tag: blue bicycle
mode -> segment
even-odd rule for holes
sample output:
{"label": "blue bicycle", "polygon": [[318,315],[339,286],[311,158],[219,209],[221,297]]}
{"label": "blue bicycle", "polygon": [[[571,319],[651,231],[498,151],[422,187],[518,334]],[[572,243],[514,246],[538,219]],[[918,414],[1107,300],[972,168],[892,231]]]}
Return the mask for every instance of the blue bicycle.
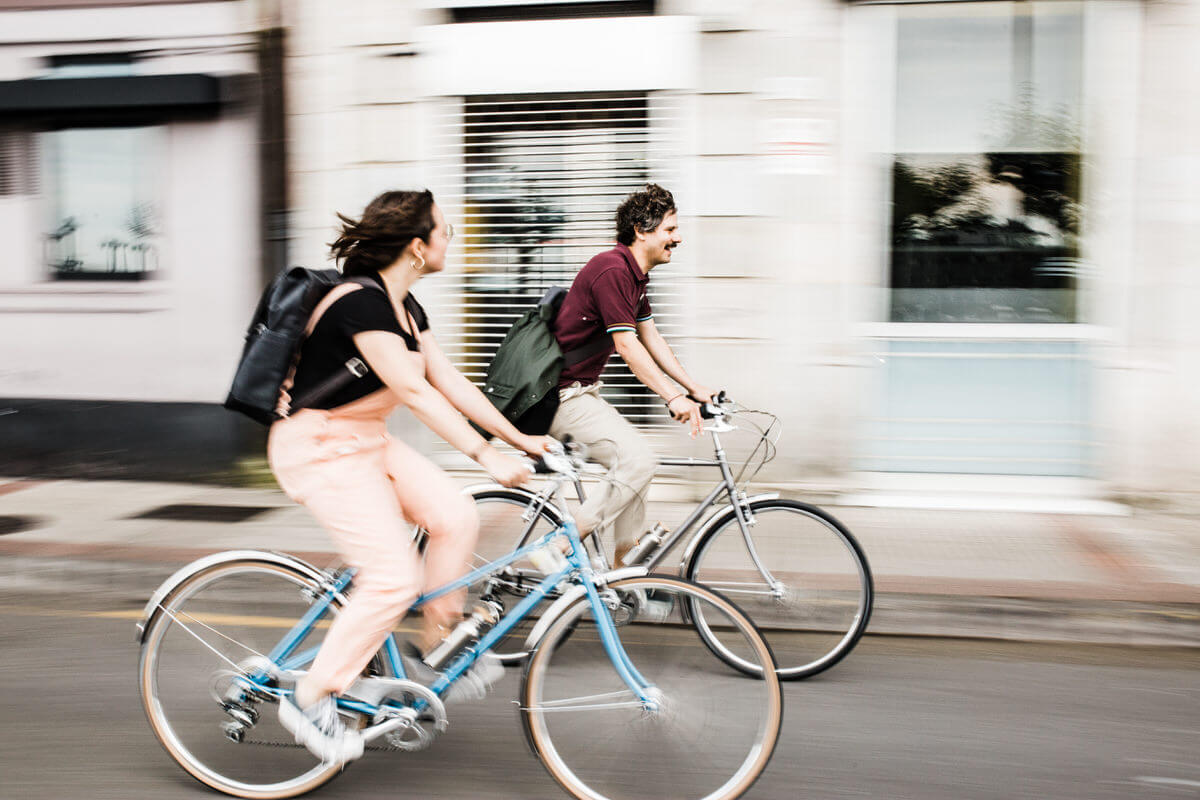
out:
{"label": "blue bicycle", "polygon": [[[338,705],[348,724],[361,729],[371,751],[412,752],[428,748],[450,720],[443,698],[474,664],[545,599],[553,601],[528,635],[529,653],[516,702],[529,745],[551,775],[571,795],[582,800],[643,798],[645,791],[622,765],[647,764],[670,782],[673,797],[722,800],[741,796],[764,770],[774,750],[782,723],[782,694],[771,651],[753,623],[729,600],[696,582],[648,573],[640,566],[601,572],[593,568],[568,512],[561,526],[523,547],[419,599],[414,606],[465,586],[480,584],[561,536],[567,541],[566,564],[505,612],[497,595],[482,598],[503,615],[478,639],[453,657],[430,686],[408,679],[394,633]],[[139,688],[151,728],[168,753],[191,775],[209,787],[240,798],[286,798],[310,791],[341,773],[342,766],[320,762],[279,726],[274,706],[310,664],[330,623],[353,590],[353,570],[329,573],[287,554],[246,550],[214,554],[183,567],[154,593],[139,624]],[[698,635],[692,621],[699,618],[711,637],[756,669],[753,677],[729,668]],[[559,486],[577,481],[579,462],[561,454],[546,459]]]}

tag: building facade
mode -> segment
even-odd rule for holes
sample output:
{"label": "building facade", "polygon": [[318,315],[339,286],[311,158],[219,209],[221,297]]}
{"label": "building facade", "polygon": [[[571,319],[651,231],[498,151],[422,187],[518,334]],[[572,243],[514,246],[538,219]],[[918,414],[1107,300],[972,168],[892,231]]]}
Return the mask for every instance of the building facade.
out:
{"label": "building facade", "polygon": [[[225,108],[203,120],[167,121],[169,187],[178,209],[201,208],[203,223],[181,210],[166,240],[101,238],[80,273],[154,262],[162,279],[96,282],[61,274],[74,231],[49,216],[48,176],[32,189],[21,171],[7,172],[0,222],[18,253],[4,272],[5,334],[31,343],[6,356],[4,397],[219,401],[253,297],[274,263],[260,252],[281,233],[263,207],[286,207],[286,261],[324,266],[337,212],[356,214],[378,191],[430,186],[456,229],[448,271],[418,286],[441,343],[477,379],[510,320],[550,285],[567,283],[589,256],[611,244],[611,214],[623,194],[649,180],[671,187],[680,207],[684,246],[652,281],[655,315],[696,377],[780,418],[778,454],[761,475],[771,482],[882,503],[950,495],[977,506],[983,497],[1049,498],[1053,505],[1194,491],[1200,468],[1198,294],[1200,118],[1194,49],[1200,42],[1200,1],[1048,0],[906,3],[823,0],[622,0],[500,3],[487,0],[298,0],[269,10],[246,3],[153,4],[174,21],[148,27],[163,52],[205,33],[205,46],[250,41],[267,29],[282,31],[282,142],[267,151],[250,146],[263,114]],[[69,53],[121,49],[114,45],[47,45],[32,21],[63,11],[12,12],[0,51],[9,81],[35,77],[37,69],[71,68]],[[670,454],[703,453],[661,414],[661,406],[614,363],[605,391]],[[169,72],[263,72],[262,62],[234,48],[173,55]],[[264,151],[286,161],[285,200],[261,203]],[[38,134],[69,170],[73,139],[53,126]],[[464,462],[402,419],[396,425],[451,467]],[[113,348],[128,338],[136,343],[118,367]],[[136,19],[118,8],[106,19]]]}
{"label": "building facade", "polygon": [[270,27],[260,7],[248,2],[104,2],[0,2],[0,233],[8,253],[0,262],[0,449],[6,474],[43,474],[185,476],[223,469],[243,449],[246,430],[219,408],[249,314],[270,265],[265,264],[264,117],[262,66]]}
{"label": "building facade", "polygon": [[[610,212],[627,189],[649,179],[669,184],[678,198],[685,241],[677,263],[654,276],[658,312],[694,374],[781,418],[785,433],[767,473],[775,481],[854,492],[862,499],[930,493],[979,492],[1081,499],[1191,491],[1200,466],[1194,365],[1200,328],[1188,312],[1195,297],[1197,116],[1190,77],[1200,4],[1048,1],[935,3],[758,2],[459,3],[367,3],[350,15],[338,3],[313,1],[293,6],[287,72],[295,141],[292,250],[296,261],[320,259],[335,209],[352,213],[383,187],[432,186],[459,231],[448,274],[421,286],[461,364],[478,375],[506,322],[547,284],[564,281],[610,239]],[[695,450],[616,369],[610,395],[653,431],[663,452]]]}

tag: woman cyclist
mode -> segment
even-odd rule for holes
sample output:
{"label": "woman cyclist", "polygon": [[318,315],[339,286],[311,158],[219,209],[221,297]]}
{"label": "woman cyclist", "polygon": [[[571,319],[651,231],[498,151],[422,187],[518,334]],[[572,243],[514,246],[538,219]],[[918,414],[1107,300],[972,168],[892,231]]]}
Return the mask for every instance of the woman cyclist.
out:
{"label": "woman cyclist", "polygon": [[[370,371],[311,408],[302,408],[272,424],[267,456],[279,484],[291,498],[307,507],[329,532],[345,561],[357,569],[354,591],[331,627],[309,671],[279,706],[280,722],[303,745],[327,762],[344,762],[363,754],[362,736],[341,724],[333,697],[347,691],[422,589],[445,584],[465,573],[480,525],[473,503],[462,495],[448,476],[409,446],[388,436],[386,417],[401,404],[446,441],[479,463],[499,482],[510,487],[526,481],[530,472],[520,460],[501,454],[469,426],[463,414],[520,451],[540,454],[553,440],[519,433],[445,356],[429,328],[425,312],[408,290],[423,276],[444,270],[447,246],[453,232],[429,191],[389,191],[372,200],[358,221],[339,215],[343,228],[331,247],[345,277],[368,276],[379,288],[348,282],[335,287],[315,309],[289,394],[299,398],[358,356]],[[461,618],[464,590],[425,604],[420,645],[426,653]],[[429,534],[423,568],[408,522],[423,527]],[[482,664],[479,682],[494,682],[497,665]]]}

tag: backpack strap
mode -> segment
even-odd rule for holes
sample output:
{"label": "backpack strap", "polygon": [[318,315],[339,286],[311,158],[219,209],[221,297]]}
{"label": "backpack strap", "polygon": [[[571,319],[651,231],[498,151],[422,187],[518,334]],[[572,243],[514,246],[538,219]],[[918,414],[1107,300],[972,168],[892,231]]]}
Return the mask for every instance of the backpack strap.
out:
{"label": "backpack strap", "polygon": [[[299,362],[300,353],[298,348],[291,368],[280,390],[280,397],[276,412],[281,418],[288,416],[293,408],[299,409],[311,406],[330,396],[353,381],[366,375],[369,370],[366,364],[359,357],[352,357],[345,362],[345,370],[339,370],[293,401],[289,394]],[[359,276],[347,279],[330,290],[316,306],[305,329],[304,338],[310,336],[323,315],[335,302],[357,288],[350,288],[355,284],[362,288],[373,288],[383,291],[377,282],[370,278]]]}
{"label": "backpack strap", "polygon": [[611,345],[611,335],[601,333],[586,343],[563,354],[564,367],[571,367],[583,362],[605,350]]}
{"label": "backpack strap", "polygon": [[[611,341],[611,336],[605,333],[601,333],[587,342],[563,354],[564,366],[571,367],[588,359],[607,349]],[[550,286],[538,301],[538,306],[547,306],[552,309],[549,316],[544,316],[553,329],[555,319],[560,308],[569,291],[561,286]]]}

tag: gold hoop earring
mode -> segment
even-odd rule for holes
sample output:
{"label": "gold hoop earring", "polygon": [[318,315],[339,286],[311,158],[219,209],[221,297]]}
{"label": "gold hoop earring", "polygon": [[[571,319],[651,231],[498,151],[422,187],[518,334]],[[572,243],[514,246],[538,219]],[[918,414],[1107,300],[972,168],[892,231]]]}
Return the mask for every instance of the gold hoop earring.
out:
{"label": "gold hoop earring", "polygon": [[415,258],[410,264],[412,268],[419,272],[422,271],[426,263],[424,259],[420,254],[416,254],[416,258],[421,260],[419,266]]}

